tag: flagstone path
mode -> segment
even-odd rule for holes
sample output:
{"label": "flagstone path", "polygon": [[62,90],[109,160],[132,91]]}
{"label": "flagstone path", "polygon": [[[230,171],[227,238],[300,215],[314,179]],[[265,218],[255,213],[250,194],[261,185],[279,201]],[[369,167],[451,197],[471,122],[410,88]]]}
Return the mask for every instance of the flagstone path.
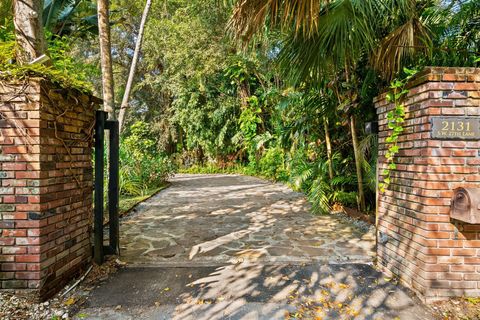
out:
{"label": "flagstone path", "polygon": [[172,179],[172,185],[141,205],[133,215],[121,222],[121,259],[130,264],[180,265],[219,265],[244,261],[304,263],[315,261],[322,262],[370,262],[373,256],[374,238],[373,233],[363,233],[350,224],[330,215],[312,215],[309,211],[309,205],[302,194],[294,192],[283,184],[272,183],[256,178],[237,175],[179,175]]}
{"label": "flagstone path", "polygon": [[407,319],[432,319],[431,313],[406,289],[397,285],[373,268],[374,233],[362,231],[335,215],[312,215],[305,197],[283,185],[255,178],[236,175],[177,175],[172,180],[171,186],[143,203],[131,214],[121,221],[121,259],[127,265],[92,291],[86,293],[86,302],[79,310],[74,319],[130,320],[145,319],[200,320],[269,320],[301,318],[306,319]]}

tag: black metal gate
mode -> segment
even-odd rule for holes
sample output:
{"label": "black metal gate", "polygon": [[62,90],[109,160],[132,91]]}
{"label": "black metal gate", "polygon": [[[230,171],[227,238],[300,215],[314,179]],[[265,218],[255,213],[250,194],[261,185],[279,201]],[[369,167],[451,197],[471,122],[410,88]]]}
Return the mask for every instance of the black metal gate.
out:
{"label": "black metal gate", "polygon": [[[107,113],[103,111],[96,111],[95,136],[95,179],[94,206],[94,259],[97,264],[104,263],[104,255],[112,255],[119,254],[119,155],[119,128],[118,121],[114,120],[107,120]],[[105,130],[109,130],[109,134],[108,199],[109,231],[109,243],[106,247],[104,244],[104,170],[105,162],[104,158],[105,140]]]}

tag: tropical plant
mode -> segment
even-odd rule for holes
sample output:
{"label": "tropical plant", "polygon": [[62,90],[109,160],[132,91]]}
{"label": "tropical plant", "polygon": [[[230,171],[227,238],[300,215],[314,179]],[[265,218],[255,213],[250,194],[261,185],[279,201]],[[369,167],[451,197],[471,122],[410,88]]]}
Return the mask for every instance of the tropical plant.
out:
{"label": "tropical plant", "polygon": [[[374,67],[381,69],[384,76],[388,77],[396,73],[406,60],[421,49],[425,50],[430,42],[429,34],[420,17],[423,7],[418,8],[415,0],[389,1],[372,1],[340,0],[323,3],[317,1],[307,2],[303,5],[296,1],[247,1],[239,2],[230,23],[232,29],[239,38],[244,37],[249,41],[254,31],[258,31],[259,21],[264,21],[269,15],[273,26],[278,18],[284,27],[290,27],[290,34],[282,45],[280,59],[289,79],[296,85],[307,82],[321,83],[322,79],[328,78],[334,81],[335,93],[339,102],[339,106],[348,118],[357,174],[359,207],[365,211],[365,201],[360,150],[356,115],[359,104],[359,94],[361,83],[358,77],[358,69],[362,60],[371,60]],[[329,133],[327,123],[325,132]]]}
{"label": "tropical plant", "polygon": [[96,14],[92,0],[45,0],[43,7],[43,25],[46,30],[50,31],[52,35],[61,36],[83,36],[89,33],[93,34],[97,34],[98,23]]}
{"label": "tropical plant", "polygon": [[157,144],[151,126],[145,122],[139,121],[128,128],[128,134],[121,140],[119,157],[120,155],[119,189],[121,195],[136,196],[145,195],[149,190],[157,188],[161,186],[165,183],[175,170],[175,166],[169,157],[158,151]]}
{"label": "tropical plant", "polygon": [[290,183],[299,190],[305,191],[309,200],[312,204],[313,211],[319,213],[329,213],[334,203],[339,202],[344,205],[351,206],[357,202],[358,193],[355,190],[356,182],[356,176],[351,170],[348,159],[343,158],[342,154],[336,153],[333,157],[333,162],[336,169],[337,175],[334,179],[329,179],[328,164],[326,159],[318,158],[313,161],[306,160],[305,154],[299,151],[292,160],[290,178]]}
{"label": "tropical plant", "polygon": [[229,26],[234,31],[237,38],[246,42],[250,41],[255,34],[262,30],[267,21],[274,25],[278,24],[283,27],[293,27],[297,33],[301,33],[305,35],[310,35],[316,32],[316,26],[318,22],[318,13],[324,5],[328,4],[329,0],[307,0],[303,1],[289,0],[246,0],[244,1],[233,1],[236,3]]}
{"label": "tropical plant", "polygon": [[[377,180],[377,136],[365,134],[362,129],[365,122],[377,119],[372,98],[386,88],[405,66],[419,68],[426,65],[478,66],[479,29],[479,0],[331,0],[327,1],[267,0],[222,1],[228,5],[219,5],[218,0],[182,0],[152,1],[148,20],[144,20],[143,49],[138,51],[145,0],[111,0],[110,15],[103,9],[102,14],[111,20],[111,51],[105,45],[104,31],[101,51],[88,34],[97,22],[91,0],[46,0],[43,12],[50,55],[56,70],[92,81],[97,95],[102,89],[98,68],[104,52],[112,52],[112,71],[107,89],[112,101],[128,97],[128,113],[125,117],[121,151],[121,187],[123,195],[147,193],[148,187],[160,184],[173,169],[169,157],[193,172],[236,172],[261,176],[290,183],[306,193],[316,211],[327,212],[338,203],[373,210]],[[0,62],[12,72],[12,23],[3,1],[0,7],[0,39],[6,42],[1,44]],[[124,92],[123,86],[111,93],[112,78],[115,83],[130,83]],[[234,37],[224,31],[228,27]]]}

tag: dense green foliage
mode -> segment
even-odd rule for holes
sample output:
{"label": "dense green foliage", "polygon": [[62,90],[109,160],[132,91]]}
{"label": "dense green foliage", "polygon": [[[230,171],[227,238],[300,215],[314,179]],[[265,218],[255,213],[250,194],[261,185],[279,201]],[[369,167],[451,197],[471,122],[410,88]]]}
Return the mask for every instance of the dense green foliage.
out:
{"label": "dense green foliage", "polygon": [[[367,207],[373,209],[376,184],[376,136],[363,133],[363,123],[376,119],[371,99],[382,90],[386,90],[393,76],[404,79],[403,66],[419,69],[426,65],[475,66],[479,35],[478,16],[478,1],[457,2],[407,1],[333,1],[321,10],[317,32],[310,35],[296,33],[294,29],[284,25],[280,34],[266,19],[267,27],[260,30],[246,50],[239,50],[229,36],[224,37],[225,18],[213,8],[215,1],[169,1],[170,7],[163,7],[163,15],[151,17],[150,25],[163,26],[161,34],[165,36],[165,47],[162,40],[148,38],[146,47],[156,49],[165,68],[159,75],[150,76],[144,84],[159,84],[157,88],[172,97],[167,102],[170,132],[180,163],[190,172],[240,172],[285,181],[307,193],[317,211],[328,211],[335,202],[351,206],[360,203],[358,174],[361,173]],[[155,55],[150,52],[145,54],[145,62]],[[223,57],[211,54],[211,48],[217,53],[224,52]],[[355,132],[357,141],[352,138]]]}
{"label": "dense green foliage", "polygon": [[87,64],[77,61],[66,53],[70,51],[71,47],[67,39],[56,37],[52,38],[49,42],[49,47],[48,52],[52,62],[52,65],[35,64],[31,65],[17,65],[14,60],[15,43],[8,34],[8,41],[0,42],[0,80],[10,80],[14,79],[21,80],[30,77],[40,77],[45,78],[65,88],[72,88],[84,92],[90,93],[93,89],[91,83],[87,81],[90,74],[96,72],[96,69]]}
{"label": "dense green foliage", "polygon": [[89,80],[93,76],[98,76],[98,69],[86,61],[77,59],[72,53],[77,38],[91,35],[91,28],[85,27],[84,19],[92,16],[95,12],[92,1],[70,1],[66,0],[54,1],[49,0],[44,2],[44,23],[48,44],[48,54],[51,60],[51,65],[36,64],[19,66],[15,61],[15,45],[13,29],[13,21],[11,13],[12,4],[10,0],[5,0],[0,7],[0,79],[23,79],[27,77],[43,77],[63,87],[72,88],[85,92],[90,92],[94,89]]}
{"label": "dense green foliage", "polygon": [[[281,9],[256,14],[255,1],[168,0],[153,2],[145,32],[145,36],[122,140],[121,161],[121,192],[125,195],[141,195],[158,186],[179,166],[183,172],[238,172],[286,182],[307,194],[317,212],[327,212],[336,204],[374,210],[376,182],[377,140],[375,134],[366,134],[363,129],[365,122],[376,120],[373,98],[392,84],[401,83],[410,75],[403,67],[419,70],[426,65],[443,66],[478,66],[480,39],[480,0],[347,0],[319,1],[318,16],[306,16],[289,4],[296,0],[283,0]],[[98,48],[91,0],[58,2],[46,24],[48,32],[50,53],[56,70],[92,84],[95,93],[100,93]],[[113,0],[111,10],[113,53],[117,102],[121,99],[133,53],[144,0]],[[11,20],[4,14],[8,11],[3,4],[0,8],[0,61],[3,69],[10,66],[12,49]],[[397,116],[392,115],[392,128],[400,131],[402,114],[399,108]],[[395,166],[395,143],[392,139],[391,167]],[[235,4],[243,4],[246,10],[236,10],[232,18]]]}
{"label": "dense green foliage", "polygon": [[150,129],[150,124],[139,121],[131,125],[129,134],[121,140],[120,157],[120,182],[119,187],[121,195],[132,196],[142,196],[148,194],[149,190],[158,188],[162,186],[168,178],[175,170],[174,165],[168,157],[158,152],[155,140]]}
{"label": "dense green foliage", "polygon": [[[91,61],[96,60],[94,56],[97,50],[87,51],[87,55],[94,55],[86,59],[79,59],[80,51],[78,43],[92,44],[95,40],[96,27],[95,4],[90,1],[45,1],[44,24],[47,32],[48,52],[52,65],[39,64],[18,66],[15,62],[15,44],[11,17],[8,10],[12,6],[2,3],[0,11],[3,23],[0,28],[0,79],[8,81],[14,79],[21,80],[30,77],[43,77],[63,87],[72,88],[89,93],[93,90],[100,92],[100,88],[94,88],[91,84],[99,83],[98,79],[100,75],[99,66]],[[136,122],[122,140],[120,151],[120,185],[121,203],[125,206],[133,204],[153,191],[161,189],[170,175],[175,171],[175,167],[167,156],[159,154],[148,123]]]}

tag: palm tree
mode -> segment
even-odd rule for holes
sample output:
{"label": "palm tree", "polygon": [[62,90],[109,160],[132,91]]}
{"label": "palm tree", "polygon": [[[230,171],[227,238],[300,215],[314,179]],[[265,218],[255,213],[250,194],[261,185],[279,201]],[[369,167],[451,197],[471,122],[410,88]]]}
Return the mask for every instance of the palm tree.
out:
{"label": "palm tree", "polygon": [[[378,69],[384,71],[384,75],[391,76],[400,70],[404,59],[419,51],[424,51],[428,49],[431,41],[425,19],[421,18],[420,13],[425,12],[430,8],[438,6],[437,1],[397,0],[285,0],[244,0],[237,1],[229,23],[229,28],[237,39],[245,44],[252,40],[253,36],[263,30],[265,23],[274,26],[278,25],[288,31],[292,39],[300,41],[310,41],[310,51],[319,50],[318,44],[327,44],[335,50],[335,54],[341,61],[345,60],[341,56],[353,47],[360,47],[364,50],[362,43],[369,46],[367,54],[372,56],[372,65]],[[309,69],[326,57],[320,55],[310,56],[310,61],[302,63],[301,70]],[[335,41],[339,38],[347,42]],[[317,39],[312,44],[312,38]]]}
{"label": "palm tree", "polygon": [[[390,77],[399,70],[404,60],[420,49],[425,50],[425,43],[429,42],[428,31],[420,19],[415,0],[386,1],[344,0],[329,1],[261,0],[245,0],[237,4],[229,25],[237,39],[248,42],[264,23],[269,20],[274,24],[279,24],[291,32],[283,44],[281,58],[284,68],[295,83],[301,83],[306,80],[320,81],[330,74],[344,82],[343,88],[337,89],[339,104],[348,116],[355,159],[358,185],[358,202],[360,210],[365,210],[365,202],[363,188],[361,152],[360,151],[354,110],[358,104],[356,90],[360,81],[354,77],[360,58],[370,57],[373,66],[380,70],[385,77]],[[382,38],[378,36],[387,34]]]}

